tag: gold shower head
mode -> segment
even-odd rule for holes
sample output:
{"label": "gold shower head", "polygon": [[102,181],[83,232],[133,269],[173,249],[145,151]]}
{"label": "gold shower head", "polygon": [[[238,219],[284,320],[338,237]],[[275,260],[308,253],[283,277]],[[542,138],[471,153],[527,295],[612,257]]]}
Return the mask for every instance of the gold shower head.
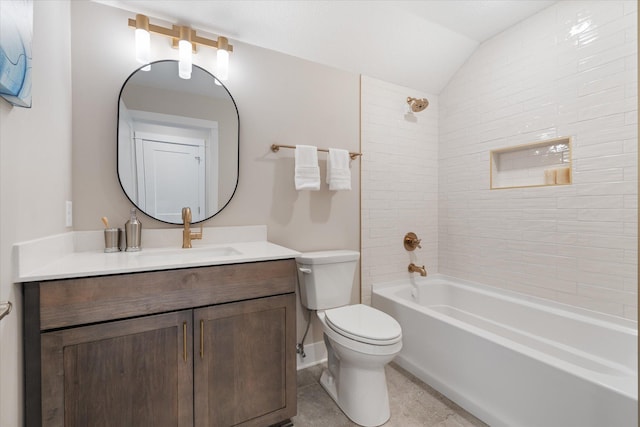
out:
{"label": "gold shower head", "polygon": [[407,102],[413,112],[420,112],[427,108],[429,104],[428,100],[426,98],[418,99],[419,98],[407,97]]}

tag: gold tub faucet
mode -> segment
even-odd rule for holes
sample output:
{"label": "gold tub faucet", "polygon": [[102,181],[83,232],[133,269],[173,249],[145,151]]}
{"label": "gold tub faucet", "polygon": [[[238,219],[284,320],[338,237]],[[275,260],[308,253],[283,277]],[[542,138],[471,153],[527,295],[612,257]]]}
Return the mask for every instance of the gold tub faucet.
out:
{"label": "gold tub faucet", "polygon": [[183,241],[182,248],[192,248],[191,240],[197,240],[202,239],[203,232],[202,227],[202,222],[200,225],[200,232],[192,231],[191,232],[190,225],[192,218],[191,208],[187,207],[182,207],[182,217],[184,225],[183,232]]}
{"label": "gold tub faucet", "polygon": [[415,263],[410,263],[408,267],[408,270],[410,273],[419,272],[422,277],[427,276],[427,272],[424,266],[421,267],[414,264]]}

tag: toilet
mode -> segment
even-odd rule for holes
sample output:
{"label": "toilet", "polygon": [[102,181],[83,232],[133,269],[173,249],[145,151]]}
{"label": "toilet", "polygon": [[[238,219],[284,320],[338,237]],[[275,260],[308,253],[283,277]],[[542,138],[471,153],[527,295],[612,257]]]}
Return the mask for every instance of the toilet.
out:
{"label": "toilet", "polygon": [[350,305],[352,285],[360,252],[344,250],[304,253],[296,258],[298,269],[301,302],[303,306],[311,310],[316,310],[323,329],[328,356],[328,368],[322,374],[320,383],[341,409],[354,422],[363,426],[378,426],[384,424],[390,417],[389,401],[384,368],[402,349],[402,332],[399,323],[387,314],[368,306],[360,304]]}

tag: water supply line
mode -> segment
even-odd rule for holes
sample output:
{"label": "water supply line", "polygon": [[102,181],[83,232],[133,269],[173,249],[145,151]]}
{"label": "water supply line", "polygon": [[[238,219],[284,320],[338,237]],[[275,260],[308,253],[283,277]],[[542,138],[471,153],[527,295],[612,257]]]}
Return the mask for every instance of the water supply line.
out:
{"label": "water supply line", "polygon": [[306,358],[306,355],[304,351],[304,342],[308,333],[311,321],[312,310],[308,309],[306,309],[307,313],[307,323],[304,335],[303,336],[301,342],[296,345],[296,353],[301,355],[302,358]]}
{"label": "water supply line", "polygon": [[296,353],[300,355],[303,359],[307,357],[304,351],[304,342],[308,333],[311,321],[312,310],[303,306],[299,280],[298,282],[298,294],[300,301],[300,305],[306,309],[307,313],[307,322],[305,332],[302,338],[301,342],[296,344]]}

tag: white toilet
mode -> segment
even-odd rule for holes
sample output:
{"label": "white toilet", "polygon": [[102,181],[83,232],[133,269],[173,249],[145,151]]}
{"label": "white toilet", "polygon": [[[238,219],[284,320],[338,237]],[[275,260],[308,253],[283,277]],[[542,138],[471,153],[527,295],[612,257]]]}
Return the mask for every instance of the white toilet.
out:
{"label": "white toilet", "polygon": [[397,321],[385,313],[363,304],[350,305],[352,284],[359,255],[357,251],[338,250],[306,253],[297,256],[298,271],[302,306],[316,311],[324,332],[324,339],[328,353],[328,369],[322,373],[321,384],[342,410],[354,422],[363,426],[380,426],[390,418],[389,401],[384,366],[398,354],[402,347],[402,331]]}

